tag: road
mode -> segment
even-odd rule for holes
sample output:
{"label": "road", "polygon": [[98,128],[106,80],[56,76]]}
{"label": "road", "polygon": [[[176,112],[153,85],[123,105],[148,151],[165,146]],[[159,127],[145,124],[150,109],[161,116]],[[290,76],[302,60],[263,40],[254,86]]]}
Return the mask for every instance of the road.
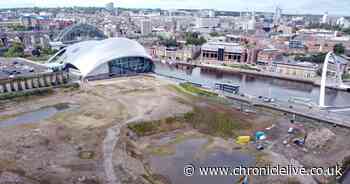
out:
{"label": "road", "polygon": [[252,105],[253,106],[257,106],[264,107],[281,111],[312,119],[322,122],[324,122],[341,126],[350,128],[349,116],[347,116],[336,113],[321,109],[315,106],[311,108],[309,106],[297,104],[295,103],[287,103],[283,101],[279,100],[276,100],[272,103],[268,103],[259,98],[250,96],[249,98],[236,95],[225,94],[223,95],[229,98],[246,102]]}

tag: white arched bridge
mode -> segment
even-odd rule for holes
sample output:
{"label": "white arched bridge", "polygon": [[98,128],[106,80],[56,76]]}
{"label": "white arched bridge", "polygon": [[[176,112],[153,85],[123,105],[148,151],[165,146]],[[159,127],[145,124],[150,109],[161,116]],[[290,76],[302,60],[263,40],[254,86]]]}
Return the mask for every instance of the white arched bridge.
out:
{"label": "white arched bridge", "polygon": [[328,67],[330,62],[334,64],[336,68],[336,74],[335,79],[336,77],[336,83],[334,87],[344,89],[350,89],[350,86],[343,84],[342,77],[341,66],[340,68],[341,63],[339,61],[337,57],[333,52],[329,52],[326,57],[324,63],[322,71],[322,75],[320,88],[319,107],[322,109],[334,112],[350,111],[350,104],[346,106],[327,106],[325,103],[326,89],[327,85]]}

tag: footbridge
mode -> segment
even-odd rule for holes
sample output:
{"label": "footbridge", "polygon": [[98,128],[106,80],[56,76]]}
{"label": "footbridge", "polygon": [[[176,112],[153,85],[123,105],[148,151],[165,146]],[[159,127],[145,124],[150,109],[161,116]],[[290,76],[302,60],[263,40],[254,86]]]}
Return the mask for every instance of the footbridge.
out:
{"label": "footbridge", "polygon": [[336,65],[336,85],[337,87],[346,88],[350,88],[350,86],[347,86],[343,84],[342,77],[342,73],[340,67],[341,64],[337,57],[333,52],[329,52],[326,56],[323,67],[322,72],[321,84],[320,89],[319,105],[320,109],[328,111],[337,112],[339,112],[350,111],[350,105],[348,106],[328,106],[325,104],[326,88],[327,79],[328,73],[328,66],[330,62]]}

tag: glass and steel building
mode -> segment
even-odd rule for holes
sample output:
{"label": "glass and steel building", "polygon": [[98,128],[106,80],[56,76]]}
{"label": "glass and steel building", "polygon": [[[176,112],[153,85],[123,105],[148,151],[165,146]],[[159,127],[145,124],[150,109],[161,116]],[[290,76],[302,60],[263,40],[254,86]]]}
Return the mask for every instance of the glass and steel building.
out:
{"label": "glass and steel building", "polygon": [[64,65],[66,69],[67,69],[83,78],[94,78],[94,79],[110,77],[114,76],[133,75],[140,73],[153,72],[154,66],[151,56],[146,52],[145,48],[136,41],[124,38],[112,38],[100,41],[90,41],[80,42],[63,49],[57,53],[49,61],[49,63],[58,63]]}

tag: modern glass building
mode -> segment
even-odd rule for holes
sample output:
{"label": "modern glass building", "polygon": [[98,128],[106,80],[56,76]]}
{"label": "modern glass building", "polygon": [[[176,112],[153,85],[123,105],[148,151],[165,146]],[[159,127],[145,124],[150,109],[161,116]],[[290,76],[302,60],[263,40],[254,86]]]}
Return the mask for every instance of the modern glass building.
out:
{"label": "modern glass building", "polygon": [[143,57],[127,57],[125,58],[119,58],[108,62],[109,68],[109,73],[113,75],[121,75],[128,74],[141,73],[145,73],[149,72],[153,70],[153,64],[151,60]]}
{"label": "modern glass building", "polygon": [[63,65],[72,72],[84,78],[95,78],[93,79],[104,78],[113,76],[134,75],[140,73],[153,72],[154,66],[151,56],[146,51],[138,42],[124,38],[112,38],[100,41],[86,41],[75,44],[63,49],[50,59],[48,63],[59,63]]}

